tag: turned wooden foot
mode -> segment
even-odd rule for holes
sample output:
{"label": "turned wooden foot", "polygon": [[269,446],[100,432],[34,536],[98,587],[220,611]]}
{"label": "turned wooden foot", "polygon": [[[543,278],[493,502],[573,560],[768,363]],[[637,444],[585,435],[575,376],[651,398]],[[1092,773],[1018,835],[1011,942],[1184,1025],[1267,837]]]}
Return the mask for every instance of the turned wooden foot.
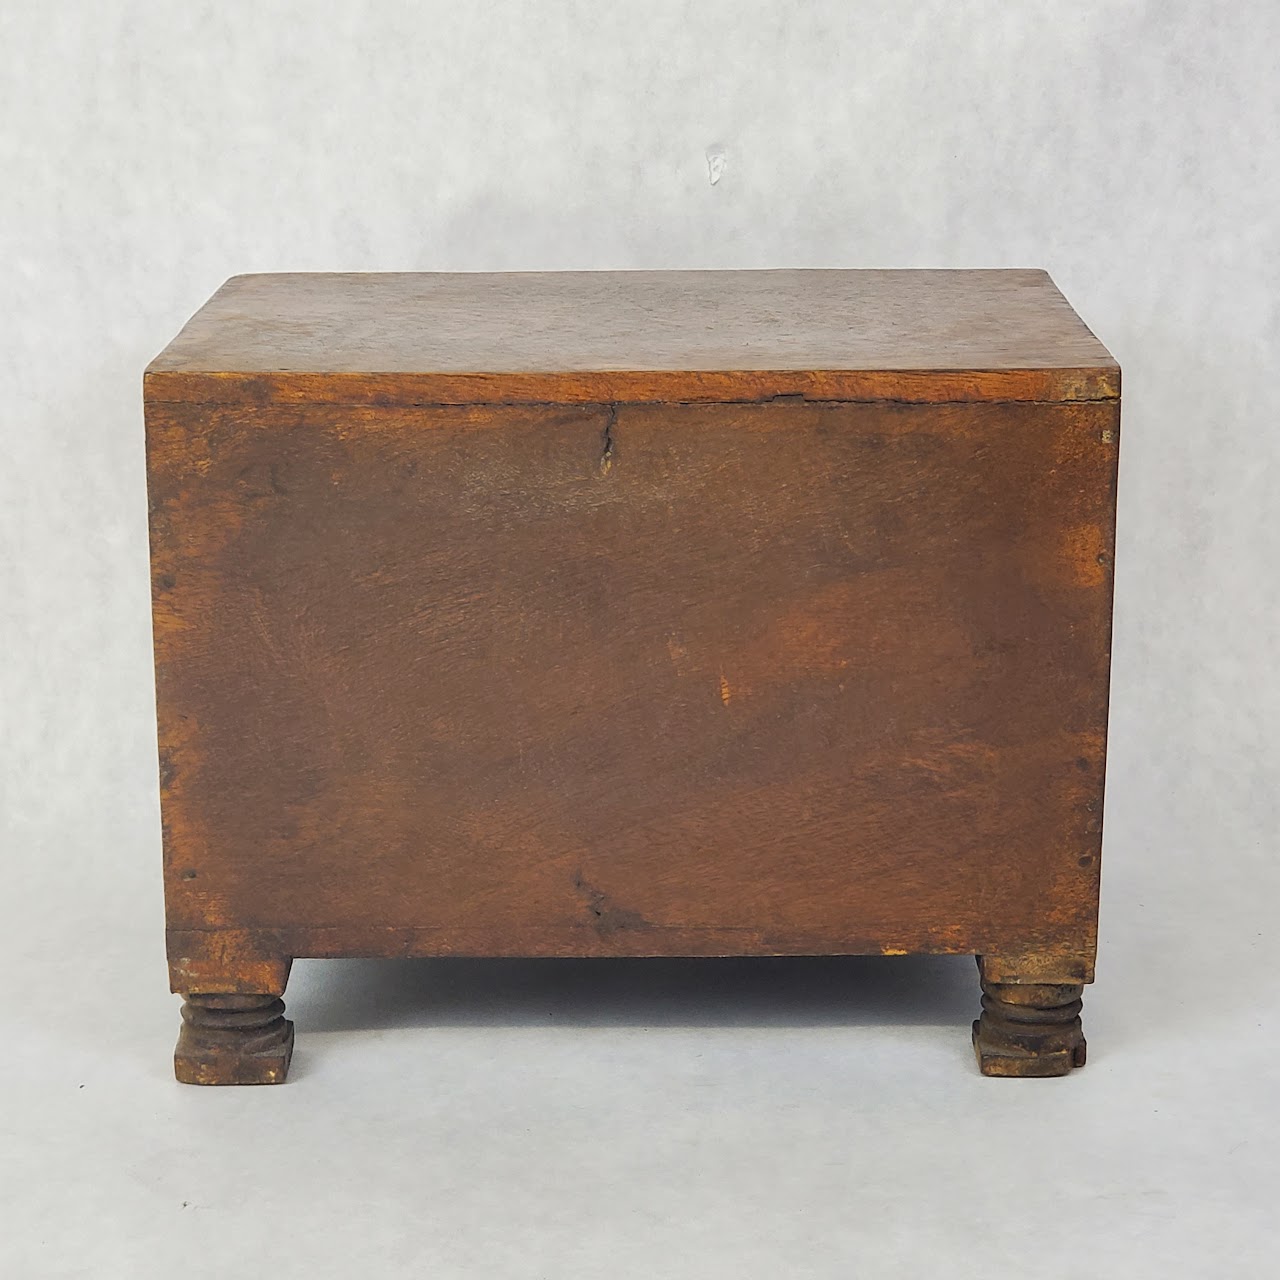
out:
{"label": "turned wooden foot", "polygon": [[284,1017],[284,1002],[279,996],[267,994],[186,994],[182,1012],[183,1023],[174,1057],[175,1075],[181,1083],[210,1085],[273,1084],[285,1082],[294,1044],[294,1025]]}
{"label": "turned wooden foot", "polygon": [[982,974],[982,1015],[973,1025],[973,1042],[980,1071],[986,1076],[1041,1077],[1061,1076],[1086,1063],[1086,1045],[1081,1025],[1082,984],[1001,984],[990,981]]}

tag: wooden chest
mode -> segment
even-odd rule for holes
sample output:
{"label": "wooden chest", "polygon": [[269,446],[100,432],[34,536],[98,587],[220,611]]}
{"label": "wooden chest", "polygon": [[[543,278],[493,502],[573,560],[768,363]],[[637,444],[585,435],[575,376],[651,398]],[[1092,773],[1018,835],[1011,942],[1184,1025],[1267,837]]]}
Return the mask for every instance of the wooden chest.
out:
{"label": "wooden chest", "polygon": [[973,1038],[984,1073],[1054,1076],[1084,1062],[1080,991],[1094,976],[1105,750],[1120,378],[1117,365],[1040,271],[768,271],[469,275],[269,275],[232,278],[146,371],[145,388],[168,949],[172,987],[185,998],[176,1074],[196,1084],[283,1081],[294,1036],[281,1000],[292,957],[721,955],[971,953],[979,957],[984,1000]]}

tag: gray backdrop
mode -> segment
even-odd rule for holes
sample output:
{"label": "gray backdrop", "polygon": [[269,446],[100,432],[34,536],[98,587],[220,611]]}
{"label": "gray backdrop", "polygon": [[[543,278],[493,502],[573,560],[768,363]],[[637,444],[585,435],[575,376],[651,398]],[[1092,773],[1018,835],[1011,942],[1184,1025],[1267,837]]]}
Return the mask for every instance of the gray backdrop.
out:
{"label": "gray backdrop", "polygon": [[[1277,575],[1280,7],[1278,3],[743,3],[61,3],[9,0],[0,10],[0,837],[3,867],[0,1074],[0,1273],[17,1276],[401,1275],[573,1277],[942,1275],[1259,1276],[1276,1244],[1276,978]],[[140,370],[226,275],[257,270],[517,269],[786,266],[1044,266],[1123,365],[1125,407],[1100,981],[1086,996],[1090,1067],[1061,1082],[998,1082],[978,1078],[966,1042],[977,982],[964,959],[698,965],[298,964],[289,998],[302,1046],[286,1089],[195,1091],[172,1084],[168,1058],[178,1021],[163,962],[140,394]],[[706,153],[720,146],[724,172],[713,186]]]}

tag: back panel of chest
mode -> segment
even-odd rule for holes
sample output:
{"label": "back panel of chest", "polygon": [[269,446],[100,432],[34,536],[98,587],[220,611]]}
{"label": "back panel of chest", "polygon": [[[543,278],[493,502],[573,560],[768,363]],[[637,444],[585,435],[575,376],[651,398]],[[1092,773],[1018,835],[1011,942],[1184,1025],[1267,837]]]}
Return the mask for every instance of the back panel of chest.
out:
{"label": "back panel of chest", "polygon": [[917,405],[759,403],[372,407],[151,405],[149,422],[168,923],[176,935],[247,929],[276,954],[660,954],[998,950],[1065,953],[1082,973],[1092,964],[1105,733],[1115,460],[1116,402]]}

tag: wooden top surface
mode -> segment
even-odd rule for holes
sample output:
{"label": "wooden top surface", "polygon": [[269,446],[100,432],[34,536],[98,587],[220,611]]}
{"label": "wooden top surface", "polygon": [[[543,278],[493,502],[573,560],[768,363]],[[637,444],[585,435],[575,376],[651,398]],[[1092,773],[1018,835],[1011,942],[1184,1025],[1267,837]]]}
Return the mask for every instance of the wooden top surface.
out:
{"label": "wooden top surface", "polygon": [[1119,396],[1119,369],[1114,359],[1079,319],[1045,272],[1034,270],[775,270],[462,274],[275,274],[232,277],[146,370],[149,399],[380,404],[534,401],[577,402],[676,400],[755,401],[789,394],[814,399],[937,402],[984,400],[1093,400]]}

